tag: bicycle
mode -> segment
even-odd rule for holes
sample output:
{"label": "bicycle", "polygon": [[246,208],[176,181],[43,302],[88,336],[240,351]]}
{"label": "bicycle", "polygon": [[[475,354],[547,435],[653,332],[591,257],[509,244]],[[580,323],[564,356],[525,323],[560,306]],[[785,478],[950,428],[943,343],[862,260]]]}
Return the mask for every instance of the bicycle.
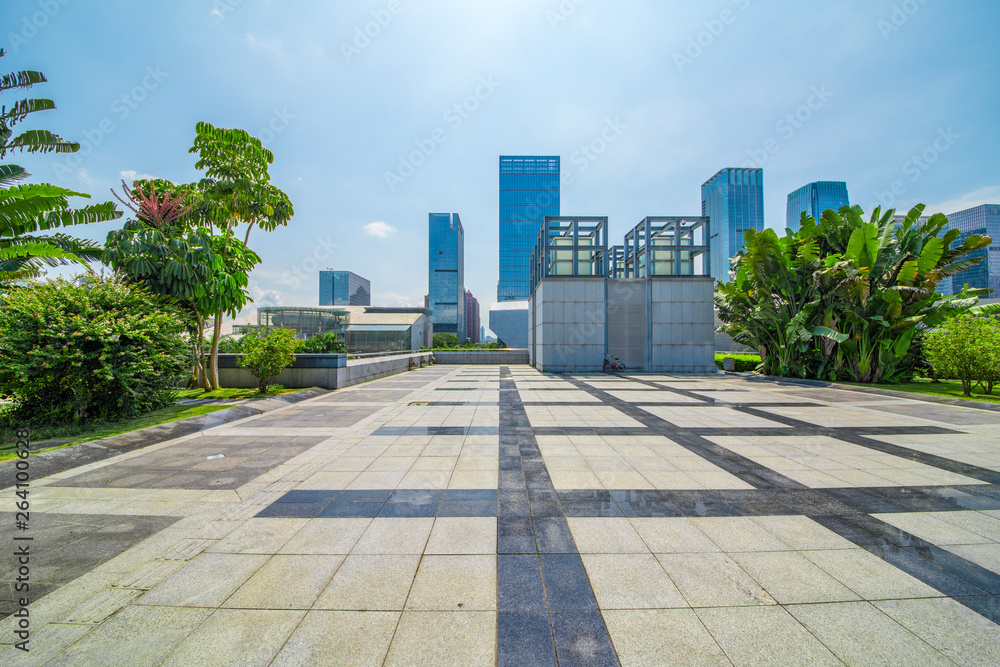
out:
{"label": "bicycle", "polygon": [[618,358],[606,353],[602,368],[602,373],[606,372],[610,369],[611,372],[621,372],[626,369],[625,365]]}

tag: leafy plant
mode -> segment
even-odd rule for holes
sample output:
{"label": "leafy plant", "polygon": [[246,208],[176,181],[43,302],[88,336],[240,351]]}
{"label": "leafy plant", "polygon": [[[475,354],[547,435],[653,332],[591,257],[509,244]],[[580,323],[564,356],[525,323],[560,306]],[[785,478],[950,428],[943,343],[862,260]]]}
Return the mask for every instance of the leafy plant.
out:
{"label": "leafy plant", "polygon": [[938,376],[957,379],[962,383],[963,395],[969,396],[974,384],[983,385],[986,394],[991,394],[994,386],[1000,382],[1000,322],[988,317],[964,315],[948,321],[925,335],[924,347],[928,358]]}
{"label": "leafy plant", "polygon": [[959,273],[982,259],[969,255],[991,243],[989,237],[973,234],[958,243],[958,230],[944,231],[948,218],[938,213],[921,222],[924,205],[915,206],[897,225],[892,209],[883,214],[877,207],[867,222],[860,207],[842,207],[838,213],[827,209],[819,221],[803,213],[800,229],[781,238],[771,229],[745,231],[745,246],[734,260],[737,271],[734,281],[718,284],[715,299],[723,325],[720,329],[742,344],[760,350],[762,371],[775,375],[848,380],[865,383],[898,381],[913,371],[912,343],[919,327],[931,328],[974,307],[986,290],[963,290],[962,294],[946,297],[935,291],[940,280]]}
{"label": "leafy plant", "polygon": [[333,332],[326,332],[317,334],[303,342],[299,350],[300,353],[323,354],[328,354],[333,353],[346,354],[347,350],[342,339]]}
{"label": "leafy plant", "polygon": [[[212,245],[217,258],[218,282],[201,305],[214,314],[214,324],[208,366],[209,384],[214,389],[219,389],[217,363],[218,345],[223,314],[234,316],[251,300],[247,291],[249,272],[261,259],[246,246],[252,228],[256,226],[267,232],[288,224],[294,213],[291,202],[285,193],[271,184],[268,167],[273,161],[273,154],[255,137],[240,129],[218,128],[208,123],[200,122],[196,126],[195,141],[189,152],[199,154],[195,167],[205,172],[205,176],[197,185],[201,198],[200,204],[193,212],[199,221],[213,232]],[[241,223],[247,224],[243,242],[236,237],[236,229]]]}
{"label": "leafy plant", "polygon": [[438,333],[433,335],[433,347],[436,349],[440,349],[459,348],[459,339],[455,334],[447,333]]}
{"label": "leafy plant", "polygon": [[88,277],[72,283],[62,279],[29,284],[9,291],[0,305],[0,393],[14,398],[8,415],[21,423],[48,424],[77,424],[94,419],[115,420],[133,417],[172,403],[175,390],[186,377],[190,367],[190,356],[184,336],[184,325],[174,305],[143,288],[97,277]]}
{"label": "leafy plant", "polygon": [[295,339],[295,329],[278,328],[269,330],[264,336],[248,335],[241,341],[241,349],[242,355],[236,360],[239,367],[246,369],[259,380],[259,391],[263,393],[267,392],[270,381],[294,360],[294,352],[301,343]]}
{"label": "leafy plant", "polygon": [[[37,232],[68,226],[117,219],[123,214],[110,202],[74,209],[69,208],[69,197],[91,198],[87,194],[48,184],[16,184],[31,176],[23,167],[12,164],[0,164],[0,284],[40,276],[45,267],[100,260],[101,246],[87,240],[77,239],[64,234],[38,235]],[[67,141],[46,130],[27,130],[15,136],[13,128],[27,119],[30,114],[56,108],[53,100],[42,98],[29,98],[0,107],[0,159],[10,152],[45,153],[72,153],[79,150],[79,144]],[[18,89],[28,89],[47,80],[41,72],[26,70],[4,75],[0,81],[0,93]],[[0,58],[5,54],[0,48]]]}

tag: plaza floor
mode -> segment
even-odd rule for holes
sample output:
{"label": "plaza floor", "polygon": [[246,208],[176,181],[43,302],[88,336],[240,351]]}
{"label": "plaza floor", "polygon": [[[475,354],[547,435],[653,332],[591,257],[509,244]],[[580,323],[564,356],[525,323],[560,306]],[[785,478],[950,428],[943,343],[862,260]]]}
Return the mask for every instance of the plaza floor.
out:
{"label": "plaza floor", "polygon": [[[3,511],[0,614],[15,610],[13,535],[31,537],[30,653],[0,646],[0,665],[68,665],[998,665],[1000,656],[1000,413],[910,399],[728,376],[544,375],[527,366],[434,366],[337,391],[31,482],[29,530],[15,532],[13,511]],[[0,620],[0,643],[13,644],[18,618]],[[14,493],[7,489],[2,510],[13,509]]]}

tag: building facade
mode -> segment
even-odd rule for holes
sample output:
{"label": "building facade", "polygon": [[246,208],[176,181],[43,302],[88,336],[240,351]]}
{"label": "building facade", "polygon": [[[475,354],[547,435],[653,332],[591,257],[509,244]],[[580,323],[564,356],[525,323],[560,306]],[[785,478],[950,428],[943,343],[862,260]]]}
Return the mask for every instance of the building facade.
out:
{"label": "building facade", "polygon": [[530,255],[535,244],[542,221],[546,216],[558,216],[560,212],[560,156],[499,156],[499,279],[497,293],[497,301],[526,301],[530,295]]}
{"label": "building facade", "polygon": [[596,372],[602,370],[606,355],[615,356],[631,371],[709,373],[717,372],[714,360],[713,279],[705,273],[710,263],[709,239],[710,222],[707,217],[648,216],[626,235],[622,246],[608,247],[606,217],[546,217],[532,259],[532,296],[529,303],[529,357],[531,365],[542,372]]}
{"label": "building facade", "polygon": [[837,212],[843,206],[850,206],[847,183],[838,181],[819,181],[810,183],[790,193],[787,198],[786,213],[786,228],[796,232],[800,227],[801,216],[803,212],[818,220],[822,217],[823,210],[832,209]]}
{"label": "building facade", "polygon": [[966,284],[972,289],[985,288],[995,290],[984,298],[992,300],[1000,297],[1000,204],[985,204],[948,215],[949,224],[948,228],[960,230],[961,234],[955,244],[960,244],[971,234],[979,234],[989,236],[992,240],[991,245],[976,252],[971,256],[984,258],[972,267],[941,282],[938,291],[947,295],[959,293]]}
{"label": "building facade", "polygon": [[464,342],[466,334],[465,314],[464,257],[464,230],[458,213],[430,213],[429,218],[428,308],[432,311],[431,320],[435,333],[450,333],[456,335],[460,342]]}
{"label": "building facade", "polygon": [[465,323],[466,339],[476,345],[481,342],[481,336],[480,331],[481,325],[480,306],[478,301],[471,292],[467,290],[465,296]]}
{"label": "building facade", "polygon": [[710,263],[709,275],[715,280],[726,282],[730,279],[730,259],[743,247],[743,233],[749,229],[762,230],[764,226],[763,203],[763,185],[762,168],[724,168],[702,185],[702,215],[711,220]]}
{"label": "building facade", "polygon": [[331,270],[319,271],[319,306],[371,306],[371,290],[370,281],[350,271],[337,271]]}

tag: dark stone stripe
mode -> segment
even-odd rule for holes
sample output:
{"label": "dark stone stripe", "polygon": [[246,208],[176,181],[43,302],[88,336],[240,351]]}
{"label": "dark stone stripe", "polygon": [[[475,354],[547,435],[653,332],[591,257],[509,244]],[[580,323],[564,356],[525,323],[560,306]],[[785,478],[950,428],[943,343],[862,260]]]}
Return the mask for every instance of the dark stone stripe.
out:
{"label": "dark stone stripe", "polygon": [[[661,418],[613,396],[606,391],[592,387],[579,379],[567,377],[567,381],[644,425],[650,431],[667,437],[672,441],[738,478],[756,488],[806,488],[805,486],[752,460],[714,443],[689,429],[680,428]],[[686,395],[693,392],[674,391]]]}
{"label": "dark stone stripe", "polygon": [[[500,368],[500,455],[497,592],[498,608],[498,665],[596,665],[619,665],[618,660],[581,559],[569,530],[567,522],[508,367]],[[588,646],[588,654],[580,654],[579,646]]]}

